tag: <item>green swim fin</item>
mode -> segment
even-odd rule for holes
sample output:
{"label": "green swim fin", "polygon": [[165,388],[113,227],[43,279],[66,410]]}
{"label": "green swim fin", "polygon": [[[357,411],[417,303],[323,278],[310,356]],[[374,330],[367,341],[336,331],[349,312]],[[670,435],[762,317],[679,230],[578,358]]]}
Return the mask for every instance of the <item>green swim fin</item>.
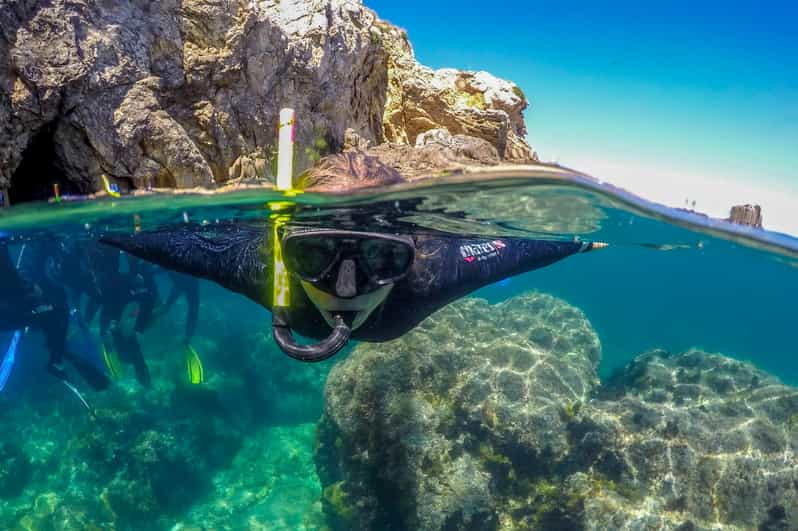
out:
{"label": "green swim fin", "polygon": [[122,373],[122,367],[117,355],[115,351],[110,351],[103,347],[102,352],[103,360],[108,369],[110,375],[112,379],[117,380],[121,379]]}
{"label": "green swim fin", "polygon": [[191,345],[187,345],[185,355],[187,374],[189,383],[196,385],[204,383],[204,371],[201,359],[195,349]]}

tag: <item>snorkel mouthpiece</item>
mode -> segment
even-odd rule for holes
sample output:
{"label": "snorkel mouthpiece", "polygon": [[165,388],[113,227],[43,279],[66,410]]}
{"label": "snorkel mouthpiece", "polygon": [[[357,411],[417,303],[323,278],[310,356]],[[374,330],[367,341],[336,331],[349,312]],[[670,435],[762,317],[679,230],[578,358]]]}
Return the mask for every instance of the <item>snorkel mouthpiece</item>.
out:
{"label": "snorkel mouthpiece", "polygon": [[305,362],[319,362],[330,358],[343,348],[349,340],[351,329],[344,321],[340,314],[336,314],[333,330],[327,338],[315,344],[307,345],[302,345],[296,342],[288,323],[286,308],[274,308],[272,314],[272,328],[274,338],[281,350],[290,357]]}

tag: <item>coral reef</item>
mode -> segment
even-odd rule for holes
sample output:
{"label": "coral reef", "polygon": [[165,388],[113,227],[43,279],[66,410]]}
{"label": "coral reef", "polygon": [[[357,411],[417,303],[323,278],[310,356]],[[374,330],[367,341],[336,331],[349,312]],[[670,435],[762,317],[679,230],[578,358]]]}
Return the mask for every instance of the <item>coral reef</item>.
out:
{"label": "coral reef", "polygon": [[523,139],[525,131],[522,112],[529,104],[517,86],[482,72],[434,71],[417,64],[405,33],[387,23],[356,0],[261,0],[249,2],[165,1],[99,2],[57,0],[53,2],[5,2],[0,7],[0,183],[15,203],[49,193],[50,180],[60,181],[63,191],[99,191],[103,172],[124,187],[178,187],[207,186],[233,179],[264,178],[271,176],[279,108],[290,105],[297,110],[297,169],[307,168],[325,154],[339,152],[352,137],[372,146],[387,141],[414,144],[418,135],[430,129],[446,128],[453,134],[465,134],[488,141],[502,159],[531,160],[532,152]]}
{"label": "coral reef", "polygon": [[740,529],[793,529],[798,517],[798,429],[798,392],[746,363],[696,350],[673,356],[658,350],[640,356],[600,387],[594,370],[601,351],[595,333],[580,311],[546,295],[528,294],[494,306],[475,299],[459,301],[428,319],[417,331],[386,345],[360,345],[349,359],[332,369],[327,383],[325,413],[320,423],[316,462],[324,493],[324,512],[335,529]]}

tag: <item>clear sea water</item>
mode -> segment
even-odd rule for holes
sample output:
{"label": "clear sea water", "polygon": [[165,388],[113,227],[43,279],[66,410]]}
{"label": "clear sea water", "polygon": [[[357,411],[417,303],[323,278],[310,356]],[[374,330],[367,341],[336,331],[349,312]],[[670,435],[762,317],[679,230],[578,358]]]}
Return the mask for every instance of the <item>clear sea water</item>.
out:
{"label": "clear sea water", "polygon": [[[21,476],[20,486],[0,496],[0,529],[322,529],[321,490],[313,461],[315,425],[323,409],[325,377],[331,366],[347,358],[352,347],[323,364],[306,365],[283,356],[271,342],[269,312],[244,298],[203,280],[199,324],[194,344],[202,358],[207,382],[200,386],[187,385],[179,336],[186,313],[181,301],[143,335],[143,351],[152,371],[153,389],[142,389],[130,373],[104,393],[83,392],[98,414],[93,420],[66,389],[41,370],[48,354],[37,334],[25,335],[17,353],[17,362],[0,399],[0,486],[13,473]],[[298,218],[331,225],[352,214],[365,225],[395,226],[404,230],[436,229],[465,234],[601,241],[611,244],[608,249],[575,257],[488,287],[471,295],[496,302],[530,290],[547,292],[583,310],[598,333],[603,352],[599,373],[604,378],[639,354],[656,347],[677,353],[693,347],[747,361],[790,384],[798,385],[798,312],[798,241],[790,236],[728,225],[692,213],[668,209],[583,178],[561,173],[473,175],[438,181],[432,186],[414,185],[343,196],[324,197],[306,194],[291,199],[301,205]],[[92,239],[105,232],[133,232],[133,215],[139,215],[143,231],[188,220],[209,223],[267,218],[268,202],[282,197],[269,191],[253,190],[221,195],[124,198],[81,203],[29,204],[0,211],[0,230],[7,234],[12,257],[26,244],[57,246],[62,239]],[[0,332],[0,351],[5,352],[11,332]],[[167,280],[161,279],[162,294],[168,291]],[[29,464],[14,469],[20,459]]]}

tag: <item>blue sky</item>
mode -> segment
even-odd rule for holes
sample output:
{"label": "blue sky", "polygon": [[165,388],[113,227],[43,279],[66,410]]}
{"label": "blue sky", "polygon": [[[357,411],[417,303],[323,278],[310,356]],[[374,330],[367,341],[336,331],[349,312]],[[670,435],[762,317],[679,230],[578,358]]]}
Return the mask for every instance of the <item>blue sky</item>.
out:
{"label": "blue sky", "polygon": [[429,66],[485,70],[518,83],[532,102],[527,114],[528,139],[544,160],[556,160],[664,202],[683,206],[685,199],[696,199],[697,207],[717,216],[724,214],[730,200],[762,202],[769,227],[798,234],[798,206],[798,2],[565,2],[482,2],[365,0],[381,17],[407,29],[418,59]]}

